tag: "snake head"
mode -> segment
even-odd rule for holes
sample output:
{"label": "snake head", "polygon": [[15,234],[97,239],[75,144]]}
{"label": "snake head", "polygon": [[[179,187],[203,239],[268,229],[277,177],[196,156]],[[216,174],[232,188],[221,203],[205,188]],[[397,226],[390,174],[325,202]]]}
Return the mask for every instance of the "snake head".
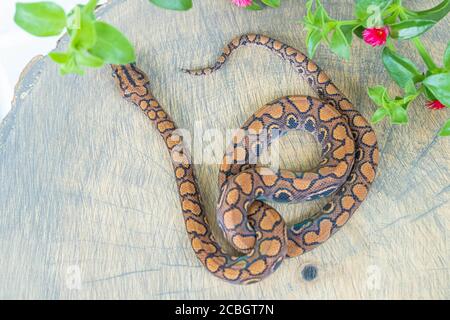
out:
{"label": "snake head", "polygon": [[146,74],[141,70],[134,64],[120,65],[111,65],[112,71],[113,69],[112,75],[114,79],[116,84],[120,90],[122,97],[129,99],[133,99],[133,97],[143,97],[149,93],[148,87],[150,82]]}

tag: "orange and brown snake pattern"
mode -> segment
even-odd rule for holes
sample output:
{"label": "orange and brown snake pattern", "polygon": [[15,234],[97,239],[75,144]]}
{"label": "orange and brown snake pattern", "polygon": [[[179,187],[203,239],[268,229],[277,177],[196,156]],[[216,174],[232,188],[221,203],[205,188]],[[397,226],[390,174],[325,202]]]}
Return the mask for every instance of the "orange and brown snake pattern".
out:
{"label": "orange and brown snake pattern", "polygon": [[[153,96],[149,88],[149,78],[133,64],[123,66],[113,65],[113,75],[123,97],[140,107],[153,123],[164,140],[171,156],[185,224],[194,252],[207,269],[218,277],[233,283],[246,284],[260,281],[278,268],[285,257],[295,257],[316,247],[328,239],[347,222],[365,198],[375,177],[378,161],[378,151],[375,133],[366,120],[315,63],[298,50],[266,36],[254,34],[248,34],[236,38],[226,46],[223,53],[213,66],[197,70],[183,70],[191,75],[206,75],[220,69],[234,50],[239,47],[252,44],[266,48],[290,63],[301,77],[305,79],[317,93],[318,98],[306,96],[287,96],[271,102],[252,115],[233,137],[231,146],[227,148],[219,174],[220,196],[217,207],[218,223],[231,245],[244,255],[235,257],[226,252],[214,238],[204,209],[190,156],[175,124]],[[260,154],[264,153],[275,139],[291,130],[302,130],[313,134],[322,147],[322,158],[319,165],[313,171],[300,173],[287,170],[276,170],[256,164]],[[289,202],[307,201],[332,194],[327,204],[309,219],[299,222],[288,228],[280,214],[264,201]],[[260,139],[264,131],[266,139]]]}

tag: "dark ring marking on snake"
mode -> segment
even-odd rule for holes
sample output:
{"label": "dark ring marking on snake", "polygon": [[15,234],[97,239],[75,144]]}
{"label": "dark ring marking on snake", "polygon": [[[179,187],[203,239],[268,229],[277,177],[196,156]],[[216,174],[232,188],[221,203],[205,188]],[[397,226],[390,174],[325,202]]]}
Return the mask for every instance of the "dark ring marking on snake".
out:
{"label": "dark ring marking on snake", "polygon": [[[191,75],[206,75],[220,69],[233,51],[242,46],[254,45],[266,48],[291,64],[301,77],[307,81],[317,94],[318,98],[307,96],[286,96],[271,102],[252,115],[233,138],[233,143],[226,151],[219,175],[219,187],[221,192],[217,207],[218,223],[229,242],[244,255],[233,256],[224,251],[213,235],[204,210],[190,157],[181,137],[176,132],[177,127],[151,93],[149,78],[134,64],[121,66],[112,64],[114,77],[123,97],[140,107],[153,123],[164,140],[171,156],[187,232],[196,255],[209,271],[218,277],[233,283],[245,284],[258,282],[276,270],[285,257],[295,257],[308,251],[323,243],[345,224],[364,200],[375,177],[378,161],[378,152],[376,136],[370,125],[318,66],[298,50],[269,37],[255,34],[248,34],[236,38],[229,43],[213,66],[196,70],[184,70]],[[274,170],[246,162],[252,154],[257,158],[268,149],[278,131],[281,135],[292,130],[301,130],[313,134],[322,147],[322,159],[316,168],[308,172],[294,172],[287,170]],[[311,217],[288,228],[280,214],[264,201],[294,202],[310,200],[331,195],[331,199],[322,209]],[[248,141],[258,141],[263,130],[269,130],[269,140],[256,146]]]}

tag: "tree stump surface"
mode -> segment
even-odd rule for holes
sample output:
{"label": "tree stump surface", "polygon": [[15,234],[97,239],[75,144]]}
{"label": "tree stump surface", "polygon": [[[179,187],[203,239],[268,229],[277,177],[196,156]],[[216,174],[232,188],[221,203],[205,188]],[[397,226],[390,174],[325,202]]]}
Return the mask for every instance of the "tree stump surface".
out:
{"label": "tree stump surface", "polygon": [[[381,162],[377,178],[367,199],[347,225],[327,242],[305,255],[285,261],[279,271],[259,284],[244,286],[230,285],[209,274],[196,258],[186,235],[169,156],[159,136],[142,112],[121,98],[114,84],[109,67],[88,71],[85,76],[59,76],[57,66],[47,57],[38,57],[26,68],[17,86],[13,109],[0,125],[0,298],[59,299],[348,299],[450,298],[449,255],[450,167],[449,140],[436,135],[448,116],[448,111],[432,112],[425,108],[422,98],[409,109],[409,126],[392,126],[385,122],[375,126],[381,150]],[[220,129],[238,128],[262,105],[284,95],[314,94],[287,64],[266,50],[250,47],[239,50],[221,71],[207,77],[193,77],[180,73],[180,68],[202,66],[214,61],[223,48],[234,36],[250,32],[266,34],[302,50],[306,34],[297,22],[305,15],[304,1],[284,0],[281,9],[251,12],[234,7],[229,1],[205,0],[195,2],[192,11],[182,13],[158,9],[146,0],[126,1],[110,1],[99,10],[100,17],[123,31],[136,46],[138,65],[149,74],[153,93],[180,127],[192,130],[196,127]],[[321,46],[315,60],[368,119],[376,109],[367,96],[365,88],[379,84],[389,85],[392,94],[398,91],[383,68],[379,51],[355,39],[350,63],[343,61]],[[311,136],[294,133],[281,140],[281,167],[302,170],[313,167],[319,160],[318,146]],[[214,210],[217,199],[217,164],[198,164],[196,170],[210,221],[215,224]],[[442,57],[448,40],[446,17],[422,39],[434,58]],[[290,223],[312,214],[323,204],[322,200],[305,204],[275,205]],[[350,18],[354,1],[323,1],[334,18]],[[411,45],[402,42],[401,52],[415,61],[421,60]],[[437,4],[437,0],[424,2],[408,1],[412,8],[421,9]],[[61,51],[68,43],[64,36],[56,48]]]}

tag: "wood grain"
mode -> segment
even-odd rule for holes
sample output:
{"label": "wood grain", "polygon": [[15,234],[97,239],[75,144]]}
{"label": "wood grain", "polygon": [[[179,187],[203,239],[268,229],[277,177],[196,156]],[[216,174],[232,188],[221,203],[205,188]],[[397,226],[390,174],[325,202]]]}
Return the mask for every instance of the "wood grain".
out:
{"label": "wood grain", "polygon": [[[0,298],[77,299],[93,298],[158,299],[180,298],[201,299],[339,299],[350,298],[383,299],[422,298],[450,299],[449,255],[450,169],[449,140],[437,137],[438,130],[448,116],[448,112],[430,112],[418,100],[409,110],[409,126],[392,126],[384,122],[376,126],[381,149],[381,163],[378,176],[368,198],[350,222],[327,243],[305,255],[285,262],[278,272],[260,284],[243,287],[227,284],[209,274],[196,259],[184,230],[173,174],[164,145],[143,114],[119,97],[108,67],[90,71],[84,77],[74,76],[59,77],[56,65],[45,56],[28,67],[17,87],[13,109],[0,126]],[[179,72],[181,67],[197,67],[213,61],[225,43],[237,35],[249,32],[264,33],[303,50],[305,33],[297,22],[305,14],[304,1],[284,0],[281,9],[250,12],[233,7],[227,0],[196,0],[193,10],[183,13],[160,10],[144,0],[110,1],[100,11],[101,18],[122,29],[136,46],[138,65],[149,73],[155,95],[181,128],[193,130],[196,125],[223,130],[239,127],[258,107],[282,95],[313,93],[286,63],[262,49],[246,48],[237,52],[223,70],[206,78],[194,78]],[[315,59],[368,118],[375,109],[365,93],[367,86],[387,84],[394,95],[397,90],[386,74],[379,58],[380,52],[355,39],[351,62],[343,62],[322,46]],[[320,157],[312,137],[300,134],[288,136],[282,140],[282,166],[299,170],[314,166]],[[213,223],[217,194],[216,181],[218,165],[198,164],[196,168],[205,203]],[[423,41],[434,58],[441,57],[448,41],[446,18]],[[290,223],[312,214],[324,201],[304,204],[276,206]],[[323,1],[335,18],[351,17],[352,1]],[[307,264],[317,266],[318,276],[312,281],[306,282],[300,273]],[[417,55],[408,43],[401,43],[401,52],[417,61]],[[423,8],[439,1],[408,1],[412,8]],[[57,49],[67,46],[67,38],[62,38]]]}

